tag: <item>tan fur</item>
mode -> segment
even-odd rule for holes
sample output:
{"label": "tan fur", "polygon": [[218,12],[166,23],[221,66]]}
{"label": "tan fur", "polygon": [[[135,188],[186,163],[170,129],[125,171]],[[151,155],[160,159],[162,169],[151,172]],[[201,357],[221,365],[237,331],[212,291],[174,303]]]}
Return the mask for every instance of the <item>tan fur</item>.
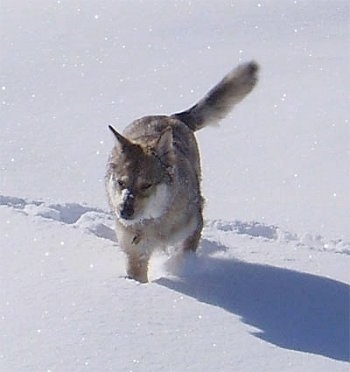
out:
{"label": "tan fur", "polygon": [[200,190],[200,159],[194,131],[222,118],[232,107],[251,91],[257,80],[256,74],[258,69],[256,63],[249,63],[238,67],[229,74],[200,101],[189,110],[169,116],[150,116],[139,119],[130,124],[121,135],[111,127],[117,141],[108,162],[106,178],[106,186],[110,205],[116,221],[116,232],[120,246],[126,254],[128,262],[127,273],[129,277],[142,282],[148,282],[147,272],[149,260],[155,248],[165,248],[169,246],[175,246],[185,251],[196,251],[200,238],[203,225],[202,209],[203,201]]}

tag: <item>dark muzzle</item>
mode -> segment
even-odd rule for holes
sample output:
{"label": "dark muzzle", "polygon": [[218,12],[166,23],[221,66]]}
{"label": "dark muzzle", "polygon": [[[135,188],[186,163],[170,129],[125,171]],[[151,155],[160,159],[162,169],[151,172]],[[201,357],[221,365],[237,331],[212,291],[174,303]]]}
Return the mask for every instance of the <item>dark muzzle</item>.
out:
{"label": "dark muzzle", "polygon": [[130,193],[129,192],[126,196],[124,201],[120,209],[120,217],[127,220],[132,219],[134,214],[134,196]]}

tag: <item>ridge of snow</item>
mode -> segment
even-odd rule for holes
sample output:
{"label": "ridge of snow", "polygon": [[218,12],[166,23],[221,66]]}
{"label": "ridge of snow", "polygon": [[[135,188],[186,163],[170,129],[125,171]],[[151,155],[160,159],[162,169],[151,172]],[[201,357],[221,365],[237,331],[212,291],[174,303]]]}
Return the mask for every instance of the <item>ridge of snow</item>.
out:
{"label": "ridge of snow", "polygon": [[[98,237],[116,241],[113,225],[113,218],[110,213],[102,209],[91,207],[77,203],[72,203],[52,204],[41,201],[35,201],[16,197],[0,195],[0,206],[4,206],[12,208],[26,215],[38,216],[46,219],[50,219],[86,230],[94,234]],[[205,224],[204,237],[206,230],[215,230],[217,234],[233,233],[239,235],[244,235],[252,239],[262,239],[268,241],[276,241],[282,243],[292,243],[298,246],[305,246],[312,250],[325,251],[331,251],[337,253],[350,255],[350,242],[340,238],[335,240],[328,240],[319,234],[315,235],[308,233],[299,234],[285,231],[274,225],[269,225],[255,221],[246,222],[240,221],[207,220]]]}

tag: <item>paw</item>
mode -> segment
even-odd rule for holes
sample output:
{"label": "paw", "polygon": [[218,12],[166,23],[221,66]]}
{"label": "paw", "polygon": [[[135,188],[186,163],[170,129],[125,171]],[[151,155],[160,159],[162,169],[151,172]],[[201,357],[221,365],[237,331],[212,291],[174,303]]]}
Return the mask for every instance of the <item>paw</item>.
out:
{"label": "paw", "polygon": [[125,279],[134,280],[140,283],[145,284],[143,283],[148,283],[148,279],[147,276],[133,276],[128,274],[128,275],[125,276]]}

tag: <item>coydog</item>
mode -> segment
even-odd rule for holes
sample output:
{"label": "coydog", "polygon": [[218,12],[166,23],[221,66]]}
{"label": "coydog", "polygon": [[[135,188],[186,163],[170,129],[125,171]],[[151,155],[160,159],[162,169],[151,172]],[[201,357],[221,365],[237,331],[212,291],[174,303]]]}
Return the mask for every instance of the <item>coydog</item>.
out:
{"label": "coydog", "polygon": [[106,177],[106,187],[110,206],[115,218],[117,239],[127,258],[127,276],[141,282],[147,282],[148,261],[155,248],[165,248],[169,246],[175,246],[185,251],[195,251],[199,242],[203,225],[202,211],[203,207],[203,200],[200,189],[201,172],[199,152],[194,132],[210,124],[214,124],[221,119],[252,90],[257,81],[258,66],[254,61],[240,65],[228,74],[203,98],[188,110],[168,116],[147,116],[134,121],[120,134],[113,127],[109,126],[115,137],[115,145],[108,161]]}

